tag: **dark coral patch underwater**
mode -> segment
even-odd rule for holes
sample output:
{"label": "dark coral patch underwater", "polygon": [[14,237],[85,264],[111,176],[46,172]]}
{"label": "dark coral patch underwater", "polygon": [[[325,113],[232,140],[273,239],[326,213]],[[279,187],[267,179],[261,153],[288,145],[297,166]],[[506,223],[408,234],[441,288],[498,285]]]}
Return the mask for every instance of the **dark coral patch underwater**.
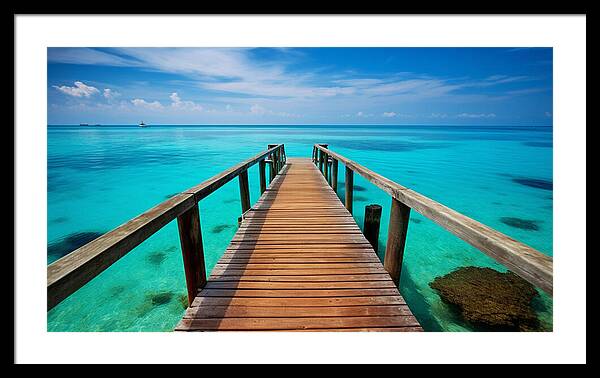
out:
{"label": "dark coral patch underwater", "polygon": [[526,230],[532,230],[536,231],[539,230],[539,225],[540,221],[532,220],[528,220],[520,218],[514,217],[501,217],[500,221],[512,227],[521,229]]}
{"label": "dark coral patch underwater", "polygon": [[150,262],[149,263],[157,266],[161,264],[166,258],[167,257],[165,252],[156,251],[156,252],[151,253],[147,256],[146,257],[146,261]]}
{"label": "dark coral patch underwater", "polygon": [[513,331],[540,331],[540,323],[532,305],[532,300],[539,295],[533,285],[511,272],[502,273],[492,269],[471,266],[460,268],[444,276],[436,277],[429,285],[438,292],[443,301],[452,305],[467,322],[479,327],[483,330],[498,331],[506,330]]}
{"label": "dark coral patch underwater", "polygon": [[227,229],[235,227],[233,225],[225,224],[221,224],[213,227],[212,226],[211,232],[214,233],[220,233],[226,230]]}
{"label": "dark coral patch underwater", "polygon": [[553,188],[553,182],[549,180],[538,179],[528,178],[513,178],[512,181],[519,184],[530,187],[545,190],[552,190]]}
{"label": "dark coral patch underwater", "polygon": [[64,256],[68,254],[78,248],[103,235],[103,232],[79,232],[70,234],[63,238],[58,241],[48,245],[48,256],[50,260],[55,260]]}

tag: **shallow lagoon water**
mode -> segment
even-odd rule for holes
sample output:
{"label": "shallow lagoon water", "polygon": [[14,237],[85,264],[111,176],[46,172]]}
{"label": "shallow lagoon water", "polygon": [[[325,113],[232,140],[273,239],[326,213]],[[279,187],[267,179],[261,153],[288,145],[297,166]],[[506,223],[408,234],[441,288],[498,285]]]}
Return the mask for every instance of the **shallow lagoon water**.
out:
{"label": "shallow lagoon water", "polygon": [[[552,129],[543,127],[387,126],[156,126],[146,128],[107,126],[90,127],[68,126],[48,126],[48,263],[54,261],[75,245],[98,233],[106,232],[168,198],[265,149],[267,144],[285,143],[287,157],[310,157],[313,143],[328,143],[330,148],[389,178],[552,256]],[[175,220],[48,313],[48,331],[170,331],[183,315],[186,288]],[[435,278],[462,266],[487,266],[504,271],[502,266],[419,214],[412,211],[400,288],[412,311],[427,331],[462,331],[477,330],[461,322],[428,284]],[[242,212],[236,179],[199,203],[208,273],[212,269],[237,229],[237,218]],[[356,174],[355,218],[362,227],[365,206],[374,202],[383,206],[379,251],[384,251],[390,204],[389,196]],[[552,299],[542,293],[535,304],[545,330],[552,330]],[[252,203],[259,197],[258,169],[256,165],[249,170]],[[340,163],[339,197],[344,198],[343,167]],[[533,223],[537,227],[517,227]]]}

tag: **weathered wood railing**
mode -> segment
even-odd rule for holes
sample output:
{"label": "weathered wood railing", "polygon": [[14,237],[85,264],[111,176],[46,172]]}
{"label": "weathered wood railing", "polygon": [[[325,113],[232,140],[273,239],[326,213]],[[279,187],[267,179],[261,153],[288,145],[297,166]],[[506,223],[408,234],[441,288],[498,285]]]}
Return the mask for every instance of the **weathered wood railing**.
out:
{"label": "weathered wood railing", "polygon": [[198,290],[206,284],[206,276],[198,202],[235,178],[239,177],[242,214],[250,209],[250,200],[247,170],[255,164],[259,162],[260,188],[262,194],[267,188],[265,169],[267,163],[270,167],[270,183],[286,162],[284,144],[279,145],[269,145],[268,149],[226,170],[195,186],[172,197],[140,215],[52,263],[47,268],[47,309],[49,310],[87,283],[171,221],[177,219],[186,279],[189,304],[193,300]]}
{"label": "weathered wood railing", "polygon": [[357,173],[373,184],[386,192],[392,197],[392,201],[384,263],[384,267],[398,285],[401,269],[411,208],[418,212],[494,259],[521,277],[552,295],[553,287],[553,259],[546,255],[491,228],[414,191],[400,185],[335,152],[328,149],[326,144],[315,144],[313,148],[313,161],[319,168],[326,179],[332,178],[330,185],[337,191],[337,170],[338,160],[346,166],[345,195],[345,206],[352,214],[353,190],[353,172]]}

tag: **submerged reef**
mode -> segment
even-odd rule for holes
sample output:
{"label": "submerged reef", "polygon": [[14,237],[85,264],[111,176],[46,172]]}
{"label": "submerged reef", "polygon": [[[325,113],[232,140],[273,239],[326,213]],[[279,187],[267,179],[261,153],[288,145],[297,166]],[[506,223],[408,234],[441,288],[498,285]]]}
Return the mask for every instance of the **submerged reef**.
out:
{"label": "submerged reef", "polygon": [[552,148],[554,146],[553,145],[552,141],[528,141],[522,143],[526,146],[535,147]]}
{"label": "submerged reef", "polygon": [[364,187],[359,185],[354,185],[353,187],[353,191],[355,191],[362,192],[367,190],[368,189]]}
{"label": "submerged reef", "polygon": [[553,182],[549,180],[538,179],[528,178],[513,178],[512,181],[519,184],[530,187],[545,190],[552,190],[553,188]]}
{"label": "submerged reef", "polygon": [[220,233],[226,230],[227,229],[235,227],[233,225],[225,224],[219,224],[221,225],[217,225],[211,228],[211,232],[217,234],[215,233]]}
{"label": "submerged reef", "polygon": [[539,221],[533,220],[528,220],[520,218],[514,217],[501,217],[500,221],[512,227],[521,229],[526,230],[533,230],[535,231],[539,230],[539,224],[538,226]]}
{"label": "submerged reef", "polygon": [[151,264],[159,266],[165,260],[167,256],[165,252],[158,251],[150,253],[147,257],[146,255],[146,261],[147,261]]}
{"label": "submerged reef", "polygon": [[79,232],[70,234],[56,242],[53,243],[48,246],[48,256],[57,259],[66,255],[78,248],[103,235],[103,232]]}
{"label": "submerged reef", "polygon": [[538,331],[542,327],[532,306],[532,300],[539,294],[534,286],[512,272],[501,273],[493,269],[469,266],[460,268],[444,276],[436,277],[429,285],[438,292],[443,301],[451,305],[469,323],[484,330],[495,331]]}

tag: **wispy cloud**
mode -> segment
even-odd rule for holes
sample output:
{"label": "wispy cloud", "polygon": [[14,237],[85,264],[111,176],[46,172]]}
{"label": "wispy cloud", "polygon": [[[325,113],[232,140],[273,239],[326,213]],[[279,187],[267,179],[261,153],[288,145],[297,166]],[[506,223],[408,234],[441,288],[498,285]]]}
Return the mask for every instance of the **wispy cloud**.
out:
{"label": "wispy cloud", "polygon": [[85,97],[87,98],[95,94],[99,93],[98,89],[92,86],[89,86],[80,81],[76,81],[73,87],[65,86],[56,86],[52,86],[61,92],[70,96],[77,97]]}
{"label": "wispy cloud", "polygon": [[456,116],[459,118],[495,118],[497,114],[493,113],[461,113]]}
{"label": "wispy cloud", "polygon": [[135,107],[148,109],[151,110],[160,110],[164,109],[164,106],[159,102],[158,101],[148,102],[143,99],[136,98],[136,99],[131,100],[131,102]]}
{"label": "wispy cloud", "polygon": [[181,100],[177,92],[173,92],[169,97],[171,100],[171,107],[178,110],[193,111],[202,111],[203,107],[200,105],[188,100],[186,101]]}

